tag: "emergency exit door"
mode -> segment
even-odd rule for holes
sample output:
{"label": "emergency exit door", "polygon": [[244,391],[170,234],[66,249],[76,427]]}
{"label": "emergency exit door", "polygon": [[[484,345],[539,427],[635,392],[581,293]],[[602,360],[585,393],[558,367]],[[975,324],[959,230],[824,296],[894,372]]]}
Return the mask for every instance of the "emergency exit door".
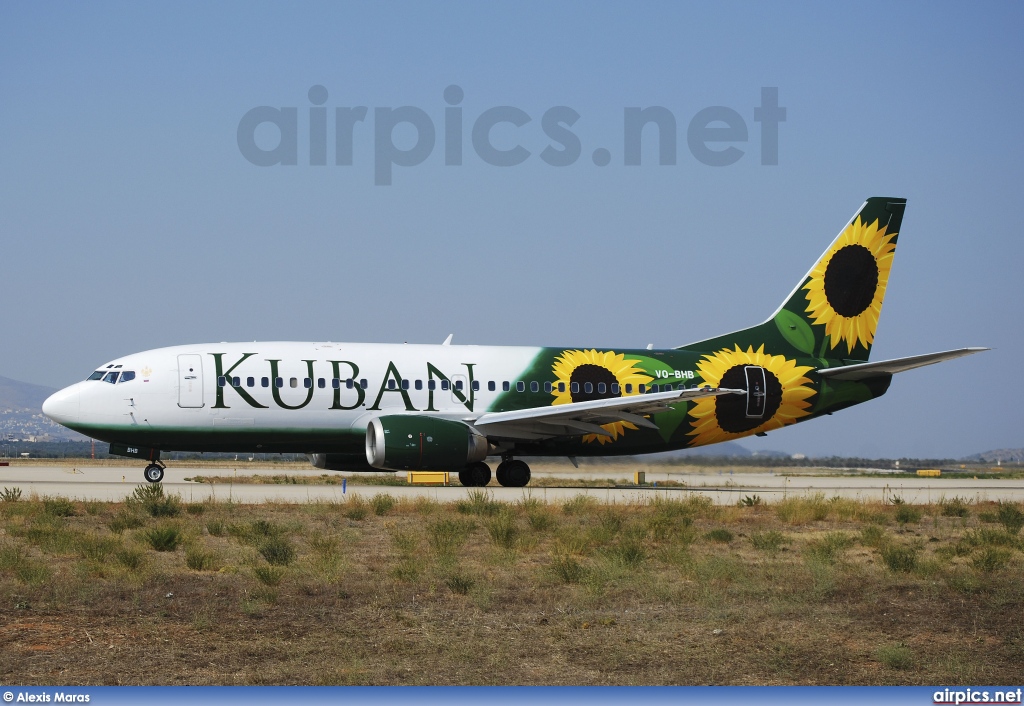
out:
{"label": "emergency exit door", "polygon": [[203,394],[202,363],[201,355],[195,354],[184,354],[178,356],[178,371],[179,393],[178,406],[184,408],[200,408],[204,407]]}
{"label": "emergency exit door", "polygon": [[765,372],[763,368],[759,366],[746,366],[745,371],[747,387],[747,397],[746,418],[761,418],[764,416],[766,407],[766,383]]}

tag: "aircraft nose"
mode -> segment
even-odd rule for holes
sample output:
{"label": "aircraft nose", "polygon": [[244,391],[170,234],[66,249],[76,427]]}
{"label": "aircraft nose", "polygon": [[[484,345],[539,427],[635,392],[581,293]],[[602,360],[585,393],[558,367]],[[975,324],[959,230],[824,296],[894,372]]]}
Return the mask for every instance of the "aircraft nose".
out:
{"label": "aircraft nose", "polygon": [[76,385],[59,391],[47,398],[42,405],[42,413],[54,421],[61,424],[73,423],[77,421],[80,413],[80,391]]}

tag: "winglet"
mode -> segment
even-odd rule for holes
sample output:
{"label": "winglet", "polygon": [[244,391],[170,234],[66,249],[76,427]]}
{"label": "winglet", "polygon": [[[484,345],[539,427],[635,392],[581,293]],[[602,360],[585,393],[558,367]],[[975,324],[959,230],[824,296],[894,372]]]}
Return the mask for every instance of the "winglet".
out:
{"label": "winglet", "polygon": [[441,345],[445,346],[449,346],[450,345],[453,338],[454,333],[450,333]]}

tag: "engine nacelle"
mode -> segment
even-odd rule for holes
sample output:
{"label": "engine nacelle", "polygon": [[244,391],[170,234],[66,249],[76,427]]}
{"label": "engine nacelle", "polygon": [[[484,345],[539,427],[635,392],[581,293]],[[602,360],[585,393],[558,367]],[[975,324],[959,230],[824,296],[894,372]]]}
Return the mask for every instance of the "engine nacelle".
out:
{"label": "engine nacelle", "polygon": [[475,429],[462,422],[419,415],[387,415],[373,419],[368,425],[366,435],[366,459],[374,468],[392,470],[418,470],[423,469],[456,471],[464,469],[467,464],[483,460],[488,455],[489,445],[487,439]]}
{"label": "engine nacelle", "polygon": [[311,465],[316,468],[333,471],[366,472],[380,472],[380,469],[374,468],[368,465],[364,454],[330,453],[313,453],[306,455]]}

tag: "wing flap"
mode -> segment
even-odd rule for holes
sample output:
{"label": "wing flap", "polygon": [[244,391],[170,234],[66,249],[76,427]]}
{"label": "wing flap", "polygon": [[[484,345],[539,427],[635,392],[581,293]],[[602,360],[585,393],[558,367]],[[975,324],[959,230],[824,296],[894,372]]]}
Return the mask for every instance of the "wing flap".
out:
{"label": "wing flap", "polygon": [[640,426],[657,429],[657,425],[645,416],[673,409],[671,405],[690,400],[727,394],[746,394],[746,390],[703,387],[644,394],[501,412],[487,413],[475,419],[467,418],[480,432],[489,436],[525,439],[548,438],[558,436],[589,434],[611,435],[599,425],[619,421],[625,421]]}

